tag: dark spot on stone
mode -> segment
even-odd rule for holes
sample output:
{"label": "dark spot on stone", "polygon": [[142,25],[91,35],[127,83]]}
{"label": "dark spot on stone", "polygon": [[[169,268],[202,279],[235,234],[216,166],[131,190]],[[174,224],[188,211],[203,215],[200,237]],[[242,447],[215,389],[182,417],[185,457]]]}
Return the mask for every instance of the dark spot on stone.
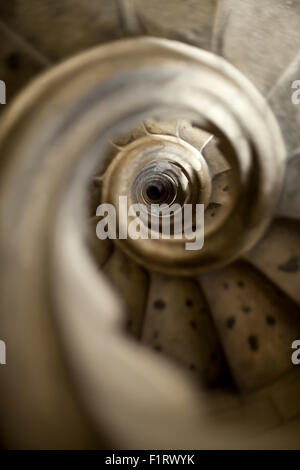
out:
{"label": "dark spot on stone", "polygon": [[226,322],[226,324],[227,328],[232,329],[235,324],[236,320],[234,316],[232,316],[228,318]]}
{"label": "dark spot on stone", "polygon": [[100,188],[102,185],[102,181],[100,180],[95,179],[94,178],[93,183],[94,188]]}
{"label": "dark spot on stone", "polygon": [[208,210],[213,211],[211,210],[216,210],[221,207],[221,204],[219,203],[215,203],[213,202],[209,204],[208,209]]}
{"label": "dark spot on stone", "polygon": [[223,288],[226,290],[230,289],[229,288],[229,284],[226,282],[223,283]]}
{"label": "dark spot on stone", "polygon": [[251,308],[247,305],[243,305],[241,308],[244,313],[249,313],[251,312]]}
{"label": "dark spot on stone", "polygon": [[257,351],[259,348],[259,344],[257,336],[254,335],[250,335],[248,338],[248,342],[249,346],[252,351]]}
{"label": "dark spot on stone", "polygon": [[269,315],[267,316],[266,317],[266,321],[268,325],[273,326],[276,322],[275,318],[273,316]]}
{"label": "dark spot on stone", "polygon": [[189,368],[191,371],[195,371],[196,369],[195,365],[194,364],[190,364],[189,367]]}
{"label": "dark spot on stone", "polygon": [[238,287],[242,287],[241,288],[245,286],[245,283],[243,281],[239,280],[237,283]]}
{"label": "dark spot on stone", "polygon": [[291,273],[293,273],[297,272],[300,268],[300,258],[299,256],[296,256],[292,257],[284,263],[280,264],[278,267],[279,270]]}
{"label": "dark spot on stone", "polygon": [[165,302],[161,299],[156,299],[158,300],[155,300],[153,304],[155,308],[159,310],[163,310],[166,306]]}
{"label": "dark spot on stone", "polygon": [[186,299],[186,306],[191,307],[193,306],[193,300],[189,299]]}
{"label": "dark spot on stone", "polygon": [[5,63],[6,67],[12,70],[18,70],[20,67],[21,63],[21,59],[19,53],[15,52],[13,52],[11,53],[5,57]]}
{"label": "dark spot on stone", "polygon": [[215,215],[215,213],[213,211],[211,214],[211,217],[214,217]]}
{"label": "dark spot on stone", "polygon": [[223,191],[226,192],[229,190],[229,186],[227,185],[223,187]]}
{"label": "dark spot on stone", "polygon": [[162,351],[162,347],[159,345],[155,345],[154,347],[155,351],[160,352]]}
{"label": "dark spot on stone", "polygon": [[189,325],[190,325],[192,329],[196,330],[197,329],[197,325],[195,321],[193,320],[192,319],[189,323]]}

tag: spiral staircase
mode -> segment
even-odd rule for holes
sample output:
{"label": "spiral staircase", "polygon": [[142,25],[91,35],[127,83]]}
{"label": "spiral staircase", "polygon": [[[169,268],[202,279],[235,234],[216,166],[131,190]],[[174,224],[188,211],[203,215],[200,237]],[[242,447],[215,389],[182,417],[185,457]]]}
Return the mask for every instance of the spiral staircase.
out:
{"label": "spiral staircase", "polygon": [[[45,68],[3,112],[0,131],[1,175],[0,221],[1,291],[0,335],[8,345],[8,364],[0,370],[1,391],[0,422],[3,446],[18,448],[263,448],[299,448],[300,426],[300,368],[291,363],[292,342],[300,337],[300,208],[298,180],[300,174],[299,141],[300,107],[291,102],[292,82],[300,78],[300,3],[294,0],[239,1],[235,0],[203,1],[156,1],[30,1],[0,2],[0,33],[2,40],[0,76],[7,84],[8,102],[28,81]],[[204,247],[198,251],[186,251],[183,239],[100,240],[96,235],[98,205],[102,202],[118,205],[118,196],[127,196],[131,202],[204,203]]]}

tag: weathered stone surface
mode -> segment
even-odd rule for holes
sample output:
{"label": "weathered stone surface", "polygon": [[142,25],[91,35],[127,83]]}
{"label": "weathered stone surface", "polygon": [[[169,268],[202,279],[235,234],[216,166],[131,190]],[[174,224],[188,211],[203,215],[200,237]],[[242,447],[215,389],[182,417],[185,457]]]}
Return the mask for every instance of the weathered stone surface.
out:
{"label": "weathered stone surface", "polygon": [[110,258],[105,265],[104,272],[120,294],[126,310],[126,314],[128,330],[137,338],[140,338],[147,299],[148,289],[148,276],[144,269],[138,266],[119,249],[116,248]]}
{"label": "weathered stone surface", "polygon": [[77,0],[49,0],[45,1],[35,0],[28,1],[24,0],[15,0],[8,2],[0,1],[0,15],[3,21],[13,30],[22,36],[48,58],[55,61],[98,44],[119,38],[123,35],[120,26],[118,5],[115,0],[91,0],[82,2]]}
{"label": "weathered stone surface", "polygon": [[281,219],[274,222],[264,237],[245,257],[248,260],[277,285],[279,289],[290,297],[300,305],[300,291],[299,287],[300,283],[300,226],[299,221],[285,219]]}
{"label": "weathered stone surface", "polygon": [[298,53],[300,45],[300,3],[296,0],[265,0],[261,2],[249,0],[221,0],[219,4],[214,33],[214,51],[229,60],[253,82],[262,93],[268,93],[275,84],[283,72]]}
{"label": "weathered stone surface", "polygon": [[275,380],[281,375],[294,367],[291,361],[291,345],[296,336],[300,336],[300,321],[298,308],[288,298],[284,297],[268,282],[266,278],[246,264],[235,264],[221,270],[201,276],[200,280],[209,303],[214,321],[228,361],[229,367],[236,383],[242,391],[256,390]]}
{"label": "weathered stone surface", "polygon": [[152,276],[143,328],[142,341],[158,352],[166,355],[181,364],[203,383],[212,385],[221,380],[226,371],[223,354],[210,315],[209,309],[195,281],[181,278],[170,278],[166,276],[156,274]]}

